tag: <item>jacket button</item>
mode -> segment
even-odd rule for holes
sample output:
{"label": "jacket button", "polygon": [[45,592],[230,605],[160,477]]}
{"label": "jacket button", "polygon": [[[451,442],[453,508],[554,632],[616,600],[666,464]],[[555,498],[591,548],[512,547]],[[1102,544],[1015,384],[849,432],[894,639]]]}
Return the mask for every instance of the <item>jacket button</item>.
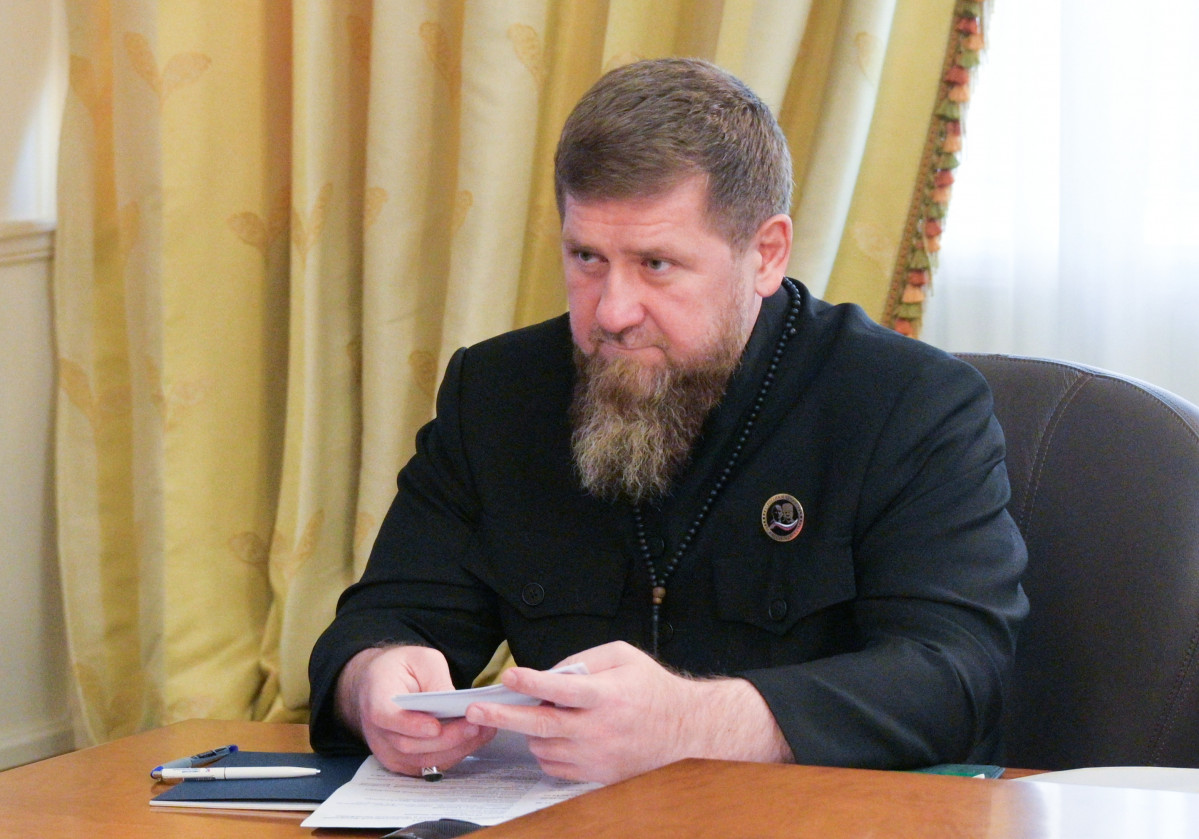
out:
{"label": "jacket button", "polygon": [[773,601],[770,605],[768,610],[768,614],[771,619],[776,621],[780,621],[785,618],[788,608],[786,601],[780,598]]}
{"label": "jacket button", "polygon": [[668,622],[662,622],[659,627],[659,644],[667,644],[672,640],[674,632],[672,624]]}
{"label": "jacket button", "polygon": [[523,588],[521,596],[523,602],[530,606],[536,606],[543,602],[545,595],[544,589],[540,584],[534,583],[530,583]]}
{"label": "jacket button", "polygon": [[647,548],[650,556],[655,557],[661,556],[665,549],[665,543],[663,539],[659,537],[650,537],[647,541]]}

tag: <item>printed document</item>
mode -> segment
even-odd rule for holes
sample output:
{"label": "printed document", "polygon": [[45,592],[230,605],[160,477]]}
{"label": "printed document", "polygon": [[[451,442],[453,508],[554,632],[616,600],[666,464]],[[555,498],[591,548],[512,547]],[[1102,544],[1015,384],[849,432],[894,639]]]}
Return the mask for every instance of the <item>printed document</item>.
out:
{"label": "printed document", "polygon": [[398,828],[422,821],[446,818],[465,820],[486,826],[495,825],[600,787],[598,783],[580,783],[564,781],[545,775],[529,751],[523,734],[500,730],[493,741],[456,766],[447,770],[442,781],[433,782],[392,773],[382,767],[373,756],[366,760],[350,782],[339,788],[302,823],[305,828]]}

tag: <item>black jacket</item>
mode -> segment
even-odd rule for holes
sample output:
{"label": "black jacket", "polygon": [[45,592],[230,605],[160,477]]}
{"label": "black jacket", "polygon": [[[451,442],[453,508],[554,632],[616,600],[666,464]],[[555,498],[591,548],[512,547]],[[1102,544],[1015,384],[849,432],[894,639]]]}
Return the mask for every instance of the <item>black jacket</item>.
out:
{"label": "black jacket", "polygon": [[[1028,608],[1018,582],[1026,560],[1023,543],[1005,508],[1008,498],[1003,439],[985,382],[973,368],[936,349],[880,328],[854,306],[830,306],[800,289],[801,309],[767,398],[730,478],[669,582],[659,659],[693,674],[737,674],[760,690],[800,763],[886,768],[996,760],[1000,717],[1018,626]],[[432,645],[446,653],[456,685],[467,686],[504,638],[521,665],[545,669],[577,651],[618,639],[648,648],[650,587],[627,504],[602,502],[582,491],[572,467],[568,413],[574,378],[568,320],[565,316],[489,340],[454,354],[439,393],[436,419],[422,429],[362,579],[342,595],[335,620],[317,642],[310,665],[313,746],[324,751],[363,749],[333,719],[333,690],[340,668],[359,650],[385,640]],[[788,295],[782,290],[764,305],[740,367],[670,496],[645,515],[650,544],[669,556],[696,516],[763,381],[783,325]],[[806,520],[794,541],[776,542],[763,530],[763,506],[779,492],[800,500]]]}

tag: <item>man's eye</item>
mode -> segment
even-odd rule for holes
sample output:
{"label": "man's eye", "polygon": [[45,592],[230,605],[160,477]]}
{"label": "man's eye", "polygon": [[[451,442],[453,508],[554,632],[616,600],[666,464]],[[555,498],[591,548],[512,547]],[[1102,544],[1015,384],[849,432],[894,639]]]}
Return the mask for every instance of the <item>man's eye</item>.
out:
{"label": "man's eye", "polygon": [[664,271],[670,267],[670,263],[665,260],[659,259],[647,259],[644,264],[650,271],[655,273]]}
{"label": "man's eye", "polygon": [[594,253],[580,250],[575,252],[575,256],[581,263],[588,264],[598,261],[599,257]]}

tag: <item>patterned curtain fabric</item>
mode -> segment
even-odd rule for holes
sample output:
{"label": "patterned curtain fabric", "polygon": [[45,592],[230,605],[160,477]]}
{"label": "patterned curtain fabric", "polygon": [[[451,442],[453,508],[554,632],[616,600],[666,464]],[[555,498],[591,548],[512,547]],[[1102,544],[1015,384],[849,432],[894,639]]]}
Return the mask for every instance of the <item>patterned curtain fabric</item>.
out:
{"label": "patterned curtain fabric", "polygon": [[307,700],[306,658],[344,586],[360,573],[419,425],[431,418],[438,375],[454,348],[563,311],[551,163],[558,130],[574,102],[604,70],[641,57],[687,55],[711,58],[751,84],[778,111],[797,158],[795,275],[834,300],[854,299],[881,318],[895,267],[907,254],[902,242],[954,19],[954,0],[662,0],[481,0],[471,3],[344,0],[75,0],[68,7],[72,67],[62,143],[55,291],[60,390],[56,448],[59,538],[79,742],[91,743],[189,717],[304,720]]}

